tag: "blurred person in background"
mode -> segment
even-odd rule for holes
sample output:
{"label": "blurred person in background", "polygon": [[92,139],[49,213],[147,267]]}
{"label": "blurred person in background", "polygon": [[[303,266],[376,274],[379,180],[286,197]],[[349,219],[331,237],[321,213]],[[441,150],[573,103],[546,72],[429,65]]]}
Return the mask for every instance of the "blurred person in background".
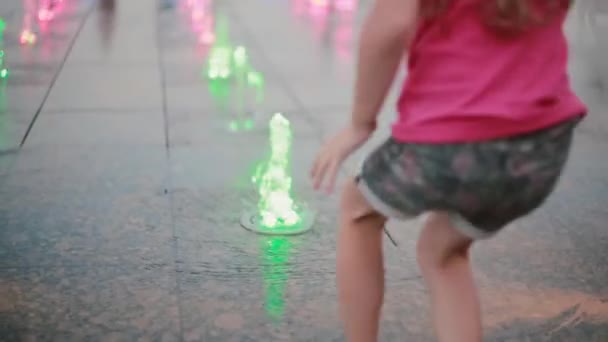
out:
{"label": "blurred person in background", "polygon": [[98,11],[99,27],[101,40],[105,49],[103,50],[107,51],[112,39],[114,31],[115,26],[116,8],[116,0],[100,0],[98,4]]}

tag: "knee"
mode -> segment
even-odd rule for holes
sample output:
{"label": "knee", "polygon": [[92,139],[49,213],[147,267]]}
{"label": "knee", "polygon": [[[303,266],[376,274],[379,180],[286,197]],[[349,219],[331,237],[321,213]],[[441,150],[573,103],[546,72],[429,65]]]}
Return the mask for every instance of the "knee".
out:
{"label": "knee", "polygon": [[472,240],[455,230],[452,226],[448,217],[439,215],[430,216],[419,237],[416,249],[418,263],[423,274],[433,273],[448,269],[458,263],[469,261],[470,249],[472,245]]}
{"label": "knee", "polygon": [[456,264],[469,261],[470,244],[451,247],[439,246],[431,243],[427,243],[423,241],[419,241],[417,245],[417,258],[419,266],[423,273],[435,272],[449,269]]}
{"label": "knee", "polygon": [[347,181],[343,189],[340,204],[341,220],[348,223],[357,222],[364,220],[378,221],[379,223],[383,223],[387,220],[385,217],[372,208],[360,191],[354,179]]}

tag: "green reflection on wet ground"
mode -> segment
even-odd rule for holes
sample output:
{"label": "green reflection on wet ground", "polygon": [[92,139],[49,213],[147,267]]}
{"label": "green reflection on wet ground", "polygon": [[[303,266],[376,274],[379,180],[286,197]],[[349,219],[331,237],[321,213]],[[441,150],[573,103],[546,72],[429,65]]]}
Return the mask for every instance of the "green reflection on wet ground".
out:
{"label": "green reflection on wet ground", "polygon": [[[234,44],[229,37],[228,20],[222,16],[216,23],[215,32],[215,40],[210,49],[206,66],[203,73],[209,91],[220,111],[231,113],[227,126],[227,130],[234,133],[254,130],[256,123],[252,115],[254,108],[264,101],[265,87],[265,79],[264,74],[254,69],[251,63],[248,48]],[[277,233],[302,230],[302,219],[292,195],[291,162],[292,126],[288,119],[280,114],[275,114],[269,122],[270,142],[270,154],[267,159],[258,164],[251,179],[257,190],[259,197],[257,209],[259,221],[258,228],[269,233]],[[285,295],[289,272],[289,257],[294,245],[293,237],[277,235],[259,237],[261,252],[261,259],[265,297],[264,307],[269,318],[276,322],[280,321],[285,313]]]}
{"label": "green reflection on wet ground", "polygon": [[275,236],[271,237],[264,237],[260,238],[262,253],[262,270],[264,283],[265,299],[264,306],[267,314],[273,321],[278,322],[284,317],[286,300],[285,295],[288,280],[289,268],[289,259],[293,244],[291,238],[283,236]]}
{"label": "green reflection on wet ground", "polygon": [[[291,124],[287,118],[277,112],[269,122],[270,140],[270,155],[267,161],[260,164],[252,177],[252,181],[257,187],[259,197],[257,218],[259,218],[258,229],[262,232],[277,234],[301,231],[304,223],[300,212],[292,194],[291,161],[291,151],[293,135]],[[264,282],[266,314],[274,321],[278,322],[283,318],[285,311],[285,295],[290,267],[289,258],[295,243],[295,237],[282,235],[272,235],[260,238],[262,251],[262,269]]]}

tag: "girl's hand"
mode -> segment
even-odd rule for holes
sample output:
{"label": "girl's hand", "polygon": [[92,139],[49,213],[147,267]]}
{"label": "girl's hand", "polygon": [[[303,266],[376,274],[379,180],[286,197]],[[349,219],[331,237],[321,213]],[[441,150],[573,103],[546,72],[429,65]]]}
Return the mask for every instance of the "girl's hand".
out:
{"label": "girl's hand", "polygon": [[326,143],[319,151],[311,171],[311,177],[316,190],[320,190],[325,180],[325,188],[328,193],[332,192],[335,186],[337,175],[341,165],[345,159],[367,141],[374,131],[374,126],[359,126],[349,125]]}

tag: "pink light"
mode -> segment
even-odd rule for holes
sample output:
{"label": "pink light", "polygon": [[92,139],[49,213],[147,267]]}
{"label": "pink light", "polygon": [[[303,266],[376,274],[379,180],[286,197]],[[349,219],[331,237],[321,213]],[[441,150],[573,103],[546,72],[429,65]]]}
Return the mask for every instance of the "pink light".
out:
{"label": "pink light", "polygon": [[310,4],[313,6],[318,7],[328,7],[329,5],[329,0],[310,0]]}
{"label": "pink light", "polygon": [[354,11],[357,6],[357,0],[336,0],[336,1],[335,5],[338,10],[343,11]]}
{"label": "pink light", "polygon": [[328,13],[329,9],[329,6],[327,0],[309,0],[311,1],[311,5],[309,8],[309,15],[315,18],[326,17]]}
{"label": "pink light", "polygon": [[55,14],[53,11],[45,8],[41,8],[38,12],[38,19],[41,21],[50,21],[54,18]]}
{"label": "pink light", "polygon": [[306,7],[306,0],[292,0],[292,6],[294,14],[298,16],[304,14]]}
{"label": "pink light", "polygon": [[214,26],[214,21],[212,16],[209,16],[205,18],[201,24],[201,27],[199,37],[199,43],[204,44],[210,44],[214,42],[215,41]]}
{"label": "pink light", "polygon": [[351,46],[353,37],[353,30],[352,26],[349,25],[338,28],[336,31],[334,39],[335,39],[335,48],[338,55],[341,59],[346,60],[351,60],[352,56]]}
{"label": "pink light", "polygon": [[38,25],[38,27],[40,34],[44,35],[48,33],[50,29],[50,21],[40,21]]}
{"label": "pink light", "polygon": [[309,0],[310,4],[309,11],[310,15],[314,17],[324,17],[326,16],[329,9],[329,0]]}
{"label": "pink light", "polygon": [[199,37],[199,42],[202,44],[212,44],[215,40],[215,35],[212,33],[214,32],[202,32]]}
{"label": "pink light", "polygon": [[192,20],[196,22],[197,22],[204,19],[205,15],[205,11],[203,9],[199,8],[196,8],[192,11],[191,16]]}

